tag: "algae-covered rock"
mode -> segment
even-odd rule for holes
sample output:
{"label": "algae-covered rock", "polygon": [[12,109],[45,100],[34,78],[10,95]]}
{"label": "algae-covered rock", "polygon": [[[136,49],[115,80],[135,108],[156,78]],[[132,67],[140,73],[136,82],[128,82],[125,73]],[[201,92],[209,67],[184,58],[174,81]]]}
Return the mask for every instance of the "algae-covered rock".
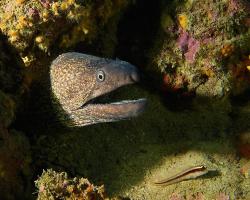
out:
{"label": "algae-covered rock", "polygon": [[28,138],[22,133],[14,130],[9,131],[5,130],[4,131],[0,130],[1,135],[0,158],[0,189],[1,199],[5,199],[9,200],[21,198],[25,198],[31,196],[25,191],[29,191],[31,186],[30,181],[31,175],[31,171],[30,167],[31,159],[30,147]]}
{"label": "algae-covered rock", "polygon": [[29,139],[22,132],[14,130],[12,126],[15,120],[18,106],[22,105],[22,96],[25,92],[25,88],[23,68],[24,65],[16,50],[8,44],[5,37],[1,33],[0,38],[0,106],[0,136],[1,140],[0,149],[0,198],[10,200],[20,198],[25,198],[30,195],[25,192],[30,189],[30,183],[31,171],[30,167],[31,157],[29,142]]}
{"label": "algae-covered rock", "polygon": [[[222,186],[215,191],[218,193],[222,190],[227,192],[238,187],[236,183],[241,180],[239,176],[237,160],[230,162],[227,160],[235,159],[235,151],[230,139],[230,127],[232,123],[231,119],[228,114],[232,108],[227,101],[223,102],[219,101],[194,106],[190,109],[185,109],[181,111],[174,111],[166,108],[158,96],[140,88],[134,87],[129,89],[125,88],[112,95],[112,99],[119,97],[131,97],[144,96],[150,101],[147,109],[143,115],[135,119],[111,124],[102,124],[81,128],[76,128],[66,129],[62,127],[53,127],[37,130],[40,134],[34,145],[34,150],[36,153],[34,156],[35,165],[37,169],[51,168],[62,171],[66,171],[74,176],[82,176],[87,177],[97,183],[104,183],[108,194],[116,196],[118,195],[127,196],[132,199],[161,199],[172,193],[174,188],[180,191],[184,190],[192,194],[199,191],[204,192],[205,196],[214,197],[213,191],[214,189],[213,184]],[[153,177],[157,175],[159,166],[163,172],[162,177],[168,174],[167,169],[172,168],[191,166],[200,164],[208,165],[217,169],[225,171],[225,175],[216,177],[192,181],[179,184],[164,188],[158,188],[152,185]],[[234,184],[226,190],[224,189],[232,183]],[[231,173],[230,178],[227,173]],[[229,167],[228,163],[232,163]]]}
{"label": "algae-covered rock", "polygon": [[18,55],[16,51],[10,46],[3,35],[0,35],[0,123],[6,128],[14,121],[16,112],[17,104],[22,102],[18,100],[18,96],[24,93],[23,86],[23,64],[21,59]]}
{"label": "algae-covered rock", "polygon": [[22,70],[23,64],[15,49],[10,46],[3,35],[0,34],[0,50],[1,48],[0,55],[0,88],[3,92],[12,93],[12,94],[17,92],[22,82],[23,76],[23,72]]}
{"label": "algae-covered rock", "polygon": [[4,93],[0,90],[0,124],[1,122],[3,127],[7,127],[13,122],[15,115],[15,110],[16,108],[15,103],[12,98],[8,95]]}
{"label": "algae-covered rock", "polygon": [[250,62],[248,56],[250,53],[250,28],[249,21],[250,5],[249,1],[241,0],[221,0],[212,2],[208,0],[203,0],[199,1],[174,1],[168,4],[162,9],[160,41],[156,41],[156,44],[153,55],[153,62],[157,69],[165,74],[164,85],[175,91],[181,89],[187,92],[195,92],[197,95],[205,97],[220,97],[227,96],[231,94],[240,94],[250,87],[250,73],[247,67]]}
{"label": "algae-covered rock", "polygon": [[[239,158],[234,145],[232,133],[235,125],[243,131],[249,126],[249,111],[244,108],[242,112],[235,111],[227,95],[243,93],[249,86],[249,27],[249,3],[243,0],[193,1],[159,1],[162,7],[158,9],[161,14],[160,21],[141,21],[139,27],[155,24],[162,26],[158,38],[145,38],[153,35],[119,24],[120,31],[128,37],[134,36],[132,40],[121,39],[119,45],[116,36],[119,19],[123,12],[132,1],[117,1],[43,0],[39,1],[23,0],[1,0],[0,5],[0,27],[2,32],[19,54],[13,54],[5,48],[8,43],[1,43],[0,64],[0,119],[5,127],[0,127],[3,139],[0,151],[0,194],[5,194],[7,199],[21,198],[23,193],[31,197],[30,181],[30,151],[32,151],[32,166],[35,170],[33,177],[41,173],[42,169],[52,168],[56,170],[65,171],[73,176],[87,177],[99,184],[104,183],[109,194],[127,196],[133,199],[165,199],[176,191],[180,198],[188,198],[193,195],[198,198],[230,198],[247,199],[250,193],[245,185],[249,184],[249,179],[241,177]],[[14,61],[21,56],[25,65],[40,68],[48,68],[51,57],[72,48],[86,52],[86,46],[90,45],[93,50],[88,53],[102,54],[108,56],[115,55],[115,47],[118,46],[123,55],[127,53],[132,55],[131,63],[143,66],[148,65],[148,69],[161,72],[164,76],[164,87],[173,92],[180,91],[185,95],[196,94],[196,98],[191,102],[171,102],[166,98],[159,98],[151,86],[151,80],[141,88],[123,90],[111,95],[111,99],[131,96],[146,97],[149,101],[149,106],[145,114],[136,119],[112,124],[104,124],[81,128],[69,128],[62,127],[51,120],[50,91],[43,92],[39,84],[49,89],[49,82],[34,83],[31,100],[27,102],[27,109],[22,110],[21,119],[18,124],[13,124],[16,109],[19,105],[20,95],[29,84],[32,78],[28,72],[23,80],[19,68],[23,63]],[[47,169],[36,182],[38,193],[38,199],[75,198],[104,198],[103,187],[95,187],[85,178],[69,178],[65,172],[58,173]],[[177,172],[185,167],[205,164],[215,168],[222,174],[179,183],[165,188],[157,188],[151,185],[156,175],[164,177],[167,173]],[[146,61],[138,64],[136,60],[142,60],[148,51],[152,51],[151,58],[153,64]],[[155,42],[153,49],[141,48],[149,45],[140,45],[149,39]],[[17,131],[9,130],[10,125],[16,126],[27,133],[30,138]],[[27,71],[38,73],[30,67],[26,67]],[[126,46],[131,46],[131,53],[126,52]],[[145,1],[141,1],[140,10],[144,8]],[[148,9],[147,15],[155,14]],[[134,7],[136,15],[138,7]],[[145,28],[149,32],[156,31]],[[219,96],[219,100],[211,98]],[[131,24],[133,19],[126,23]]]}
{"label": "algae-covered rock", "polygon": [[[51,50],[65,49],[81,41],[90,42],[99,34],[101,33],[102,28],[108,23],[110,18],[120,14],[122,9],[130,2],[121,0],[117,1],[106,0],[102,2],[98,1],[57,0],[45,0],[41,1],[21,0],[4,0],[0,2],[0,27],[3,33],[7,36],[9,41],[19,52],[26,66],[28,66],[35,62],[39,55],[39,51],[50,55]],[[114,35],[110,32],[113,37]]]}
{"label": "algae-covered rock", "polygon": [[104,190],[104,186],[95,186],[88,181],[88,179],[84,178],[69,178],[66,172],[56,172],[51,169],[49,169],[45,171],[44,170],[41,176],[35,182],[36,186],[38,190],[38,200],[58,199],[73,200],[71,199],[88,200],[95,200],[108,199],[105,196]]}

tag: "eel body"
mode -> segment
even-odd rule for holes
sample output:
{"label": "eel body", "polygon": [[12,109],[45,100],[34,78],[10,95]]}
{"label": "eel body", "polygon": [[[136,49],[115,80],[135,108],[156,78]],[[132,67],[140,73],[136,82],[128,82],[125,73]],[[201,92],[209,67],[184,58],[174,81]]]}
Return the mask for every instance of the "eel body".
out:
{"label": "eel body", "polygon": [[139,76],[137,68],[129,63],[124,61],[107,59],[75,52],[61,54],[51,63],[50,73],[51,89],[53,95],[70,121],[70,124],[74,126],[82,126],[105,122],[111,122],[134,117],[141,113],[144,109],[146,105],[146,99],[128,100],[111,103],[98,103],[98,99],[116,89],[125,85],[132,84],[139,81]]}

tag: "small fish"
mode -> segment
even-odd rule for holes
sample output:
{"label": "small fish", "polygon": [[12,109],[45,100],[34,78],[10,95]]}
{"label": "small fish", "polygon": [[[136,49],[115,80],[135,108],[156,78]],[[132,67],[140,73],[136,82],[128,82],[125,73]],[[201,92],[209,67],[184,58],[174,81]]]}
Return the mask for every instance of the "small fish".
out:
{"label": "small fish", "polygon": [[154,182],[154,184],[159,186],[161,185],[165,185],[163,186],[169,185],[180,182],[185,180],[194,179],[205,174],[209,172],[211,170],[208,170],[206,166],[202,165],[198,166],[195,166],[187,169],[183,171],[168,178],[167,178],[160,180]]}

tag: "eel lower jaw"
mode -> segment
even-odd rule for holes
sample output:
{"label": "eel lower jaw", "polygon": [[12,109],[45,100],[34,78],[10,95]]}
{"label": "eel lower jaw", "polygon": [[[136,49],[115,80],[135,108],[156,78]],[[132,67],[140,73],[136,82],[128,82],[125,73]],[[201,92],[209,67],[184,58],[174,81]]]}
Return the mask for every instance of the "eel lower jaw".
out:
{"label": "eel lower jaw", "polygon": [[133,100],[121,100],[123,101],[109,103],[109,104],[114,105],[128,104],[139,103],[145,102],[148,101],[144,98],[139,98],[141,99]]}
{"label": "eel lower jaw", "polygon": [[100,104],[101,103],[96,104],[92,104],[90,103],[80,108],[84,110],[88,113],[94,118],[98,120],[107,122],[116,121],[123,119],[125,119],[138,116],[138,115],[144,111],[147,103],[147,101],[144,97],[140,99],[134,100],[125,100],[117,102]]}

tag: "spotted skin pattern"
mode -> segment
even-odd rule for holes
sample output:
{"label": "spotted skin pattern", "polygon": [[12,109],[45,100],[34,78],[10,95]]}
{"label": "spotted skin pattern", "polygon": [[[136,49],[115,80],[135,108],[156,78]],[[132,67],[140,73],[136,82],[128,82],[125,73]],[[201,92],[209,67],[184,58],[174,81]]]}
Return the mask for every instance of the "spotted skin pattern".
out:
{"label": "spotted skin pattern", "polygon": [[50,72],[51,90],[53,95],[70,120],[73,126],[83,126],[98,123],[116,121],[136,116],[142,112],[146,105],[146,99],[130,100],[113,103],[99,104],[101,103],[92,103],[96,98],[112,91],[122,86],[135,83],[139,81],[139,76],[136,67],[125,61],[101,58],[94,56],[73,52],[61,54],[51,64]]}

